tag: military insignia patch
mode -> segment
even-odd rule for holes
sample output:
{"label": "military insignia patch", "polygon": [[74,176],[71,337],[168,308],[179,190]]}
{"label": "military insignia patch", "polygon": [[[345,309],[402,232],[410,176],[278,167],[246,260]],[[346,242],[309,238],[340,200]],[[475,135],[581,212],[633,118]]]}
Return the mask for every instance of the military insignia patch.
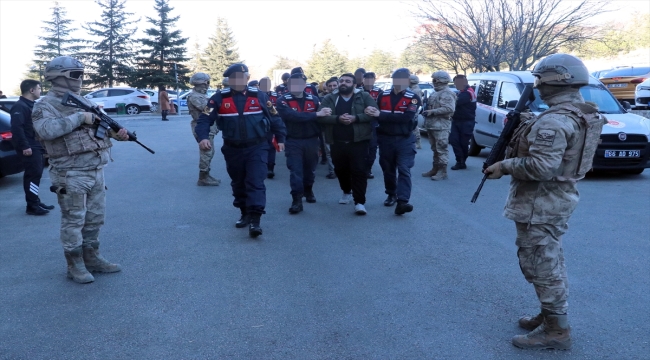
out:
{"label": "military insignia patch", "polygon": [[210,115],[210,114],[213,110],[215,108],[213,108],[206,106],[203,111],[203,114]]}
{"label": "military insignia patch", "polygon": [[541,146],[552,146],[556,135],[556,131],[554,130],[544,129],[540,129],[537,133],[536,138],[534,143]]}
{"label": "military insignia patch", "polygon": [[417,99],[413,99],[410,101],[414,104],[417,104]]}
{"label": "military insignia patch", "polygon": [[226,109],[230,108],[230,103],[225,103],[224,106]]}

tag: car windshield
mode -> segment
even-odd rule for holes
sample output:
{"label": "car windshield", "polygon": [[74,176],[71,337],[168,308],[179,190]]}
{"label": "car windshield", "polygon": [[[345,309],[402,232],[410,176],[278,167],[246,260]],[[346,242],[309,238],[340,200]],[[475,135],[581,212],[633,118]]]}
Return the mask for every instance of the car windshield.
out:
{"label": "car windshield", "polygon": [[[630,67],[626,68],[610,71],[605,75],[609,78],[616,77],[635,76],[644,75],[650,73],[650,67]],[[600,77],[603,77],[602,73]]]}
{"label": "car windshield", "polygon": [[[602,84],[589,84],[580,88],[580,92],[586,102],[587,101],[598,104],[599,112],[605,114],[620,114],[625,113],[625,110],[621,107],[619,103]],[[541,99],[538,90],[534,88],[534,93],[536,98],[531,106],[531,110],[535,112],[541,112],[549,109],[548,105],[544,104]]]}
{"label": "car windshield", "polygon": [[431,89],[434,87],[430,84],[426,83],[420,83],[419,86],[421,89]]}

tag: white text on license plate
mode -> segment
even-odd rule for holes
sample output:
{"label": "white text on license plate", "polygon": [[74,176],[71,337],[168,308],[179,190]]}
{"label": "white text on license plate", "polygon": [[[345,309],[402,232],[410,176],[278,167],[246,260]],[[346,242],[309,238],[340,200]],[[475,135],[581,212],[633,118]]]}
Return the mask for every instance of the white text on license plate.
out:
{"label": "white text on license plate", "polygon": [[625,84],[608,84],[607,87],[610,88],[622,88],[627,87],[627,84],[623,83]]}
{"label": "white text on license plate", "polygon": [[636,158],[640,157],[640,150],[605,150],[605,158]]}

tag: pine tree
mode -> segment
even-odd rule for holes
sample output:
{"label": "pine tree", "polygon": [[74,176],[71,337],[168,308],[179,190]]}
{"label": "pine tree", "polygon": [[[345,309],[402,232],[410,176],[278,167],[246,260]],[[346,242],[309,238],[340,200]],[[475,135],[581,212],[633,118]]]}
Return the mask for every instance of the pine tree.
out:
{"label": "pine tree", "polygon": [[378,49],[374,49],[371,53],[366,60],[367,71],[372,71],[376,73],[377,77],[388,76],[392,73],[392,71],[396,66],[396,61],[392,53]]}
{"label": "pine tree", "polygon": [[202,53],[198,41],[195,41],[193,47],[192,53],[191,53],[189,61],[187,62],[187,66],[191,74],[199,72],[203,72],[202,59]]}
{"label": "pine tree", "polygon": [[201,63],[204,70],[213,79],[221,79],[225,70],[234,63],[243,62],[239,56],[237,45],[233,33],[226,20],[222,18],[218,18],[215,34],[210,38],[210,42],[205,50]]}
{"label": "pine tree", "polygon": [[137,29],[127,27],[138,20],[129,21],[128,17],[134,14],[123,11],[126,0],[96,0],[96,2],[103,10],[100,22],[87,23],[84,27],[90,35],[98,37],[98,41],[93,42],[90,50],[84,54],[84,58],[91,60],[87,67],[91,70],[87,72],[90,84],[112,87],[117,83],[126,83],[133,69],[131,64],[134,59],[133,42],[132,37]]}
{"label": "pine tree", "polygon": [[301,66],[301,65],[298,61],[290,59],[286,57],[277,56],[276,55],[277,59],[275,64],[271,66],[267,72],[267,76],[271,77],[273,74],[274,70],[278,70],[291,69],[295,67]]}
{"label": "pine tree", "polygon": [[408,46],[401,54],[398,62],[398,66],[408,68],[413,74],[430,73],[434,70],[434,63],[430,54],[430,51],[423,43],[417,42]]}
{"label": "pine tree", "polygon": [[173,27],[179,17],[168,17],[173,8],[169,6],[169,0],[155,0],[154,10],[157,14],[157,18],[147,17],[147,21],[155,26],[144,31],[149,37],[138,40],[142,47],[137,58],[137,67],[128,83],[132,86],[137,88],[156,87],[160,85],[171,87],[176,87],[175,71],[174,66],[176,63],[176,73],[178,77],[178,86],[183,89],[189,88],[186,84],[189,80],[189,71],[183,63],[189,60],[185,55],[187,38],[182,38],[180,30],[174,30]]}
{"label": "pine tree", "polygon": [[320,82],[325,81],[334,76],[339,76],[344,73],[348,72],[348,61],[346,56],[339,52],[329,39],[323,43],[322,48],[313,51],[311,57],[307,62],[307,66],[305,70],[308,81],[312,82],[313,81]]}
{"label": "pine tree", "polygon": [[[46,63],[56,57],[63,56],[75,56],[84,46],[84,40],[73,38],[70,34],[74,30],[70,28],[72,20],[66,18],[67,13],[64,7],[60,6],[57,0],[55,1],[52,9],[52,19],[49,21],[43,21],[45,25],[42,28],[44,35],[38,37],[43,43],[36,46],[34,53],[36,59],[34,60],[35,68],[30,71],[31,77],[40,78],[40,72],[45,70]],[[49,82],[43,82],[42,87],[46,92],[50,86]]]}

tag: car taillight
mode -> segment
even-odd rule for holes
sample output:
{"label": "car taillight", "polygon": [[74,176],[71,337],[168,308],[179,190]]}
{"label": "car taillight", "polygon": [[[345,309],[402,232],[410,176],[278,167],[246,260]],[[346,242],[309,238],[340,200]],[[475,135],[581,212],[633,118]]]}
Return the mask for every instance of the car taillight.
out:
{"label": "car taillight", "polygon": [[631,79],[630,83],[641,83],[645,81],[647,79],[645,78],[637,78],[632,80]]}
{"label": "car taillight", "polygon": [[0,138],[3,140],[11,140],[12,138],[12,133],[10,132],[4,132],[0,133]]}
{"label": "car taillight", "polygon": [[139,95],[136,97],[144,99],[148,99],[150,97],[147,95]]}

